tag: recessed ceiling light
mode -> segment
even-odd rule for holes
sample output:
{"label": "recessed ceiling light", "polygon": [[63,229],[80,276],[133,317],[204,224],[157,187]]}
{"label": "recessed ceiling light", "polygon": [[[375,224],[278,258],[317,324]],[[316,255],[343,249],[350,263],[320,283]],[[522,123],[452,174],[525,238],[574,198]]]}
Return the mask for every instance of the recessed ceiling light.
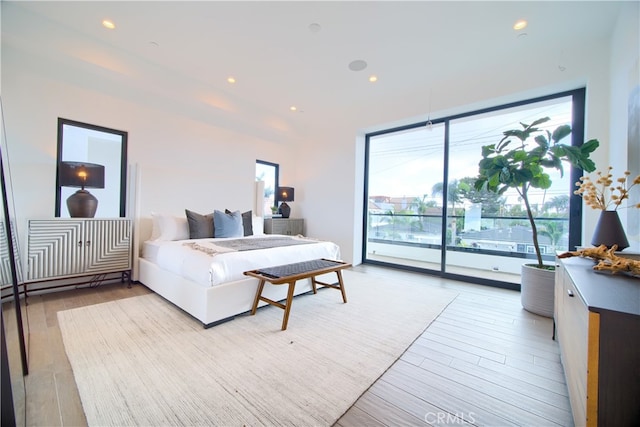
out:
{"label": "recessed ceiling light", "polygon": [[310,24],[308,28],[309,28],[310,32],[315,33],[316,33],[320,32],[321,28],[320,24],[316,23],[311,23],[313,24]]}
{"label": "recessed ceiling light", "polygon": [[290,106],[289,110],[293,112],[297,111],[297,107],[295,106]]}
{"label": "recessed ceiling light", "polygon": [[364,70],[367,66],[367,65],[366,61],[362,60],[355,60],[351,62],[350,62],[348,66],[349,69],[353,71],[360,71]]}
{"label": "recessed ceiling light", "polygon": [[527,27],[528,24],[526,20],[519,20],[513,25],[513,29],[516,30],[521,30]]}
{"label": "recessed ceiling light", "polygon": [[106,19],[102,21],[103,28],[104,27],[108,29],[115,29],[115,24],[111,21]]}
{"label": "recessed ceiling light", "polygon": [[377,81],[378,79],[376,75],[371,75],[368,80],[370,81],[368,82],[372,82],[372,83]]}
{"label": "recessed ceiling light", "polygon": [[231,76],[227,78],[228,83],[232,83],[230,84],[236,83],[236,79],[233,77]]}

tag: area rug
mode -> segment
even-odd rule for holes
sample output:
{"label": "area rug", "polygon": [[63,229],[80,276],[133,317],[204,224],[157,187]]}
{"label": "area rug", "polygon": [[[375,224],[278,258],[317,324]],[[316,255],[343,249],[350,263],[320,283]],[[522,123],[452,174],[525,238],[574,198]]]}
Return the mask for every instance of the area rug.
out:
{"label": "area rug", "polygon": [[280,331],[283,310],[270,306],[259,309],[255,316],[242,315],[231,321],[208,329],[182,311],[155,294],[135,297],[58,312],[58,318],[66,352],[71,364],[88,425],[184,425],[251,426],[267,425],[328,426],[333,424],[393,363],[455,297],[458,293],[426,285],[373,277],[369,274],[347,270],[344,274],[348,303],[343,303],[339,292],[324,288],[316,294],[300,295],[294,299],[287,331]]}

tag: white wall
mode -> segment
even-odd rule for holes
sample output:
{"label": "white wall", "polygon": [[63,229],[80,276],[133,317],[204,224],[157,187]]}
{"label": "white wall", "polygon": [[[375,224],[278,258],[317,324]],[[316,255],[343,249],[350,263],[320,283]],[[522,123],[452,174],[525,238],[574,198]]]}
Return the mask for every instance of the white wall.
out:
{"label": "white wall", "polygon": [[[549,58],[539,58],[526,66],[521,73],[504,72],[496,68],[490,82],[485,81],[485,75],[471,76],[465,83],[465,87],[474,87],[473,91],[467,93],[460,90],[456,82],[450,82],[448,86],[439,86],[438,91],[451,96],[434,100],[434,111],[428,116],[432,119],[555,93],[587,86],[587,105],[585,139],[597,138],[600,142],[602,147],[594,153],[593,158],[598,165],[608,163],[609,142],[609,66],[607,62],[610,52],[610,40],[603,40],[598,44],[593,44],[574,51],[564,63],[565,70],[561,72],[552,60],[544,66],[540,66]],[[421,115],[405,119],[353,130],[358,137],[352,140],[359,146],[351,166],[359,170],[364,160],[364,135],[369,132],[418,122],[427,120],[427,111]],[[361,260],[361,240],[362,236],[361,211],[363,196],[363,184],[359,179],[352,200],[360,211],[354,224],[352,248],[354,261]],[[592,230],[597,219],[596,213],[585,210],[585,230]],[[588,242],[591,237],[590,232],[583,232],[583,241]],[[345,234],[350,231],[342,230],[335,233]],[[336,145],[334,151],[344,149]]]}
{"label": "white wall", "polygon": [[[128,162],[132,171],[144,178],[138,196],[141,216],[156,211],[180,214],[187,208],[204,213],[221,208],[247,210],[252,208],[255,160],[260,159],[280,163],[281,183],[296,187],[296,200],[292,204],[293,216],[306,218],[307,235],[335,241],[341,246],[344,259],[358,263],[360,259],[361,238],[363,137],[366,132],[394,125],[426,119],[427,111],[414,111],[410,118],[396,117],[393,104],[381,105],[380,117],[358,117],[357,112],[342,123],[329,123],[323,132],[306,141],[285,142],[269,134],[262,137],[253,129],[246,132],[205,117],[200,111],[183,110],[167,101],[147,99],[143,94],[131,94],[127,87],[52,57],[34,57],[30,52],[2,45],[2,96],[17,218],[21,222],[28,218],[53,216],[55,199],[56,124],[58,116],[129,132]],[[587,85],[587,138],[598,138],[604,147],[596,156],[597,164],[607,164],[609,139],[616,143],[610,125],[610,83],[631,71],[616,71],[610,64],[610,40],[571,51],[564,64],[566,71],[560,71],[551,58],[532,58],[530,63],[503,69],[496,63],[496,69],[471,71],[465,80],[442,82],[432,104],[431,118],[570,89]],[[627,48],[614,47],[614,59],[621,63]],[[585,229],[590,229],[596,215],[590,212],[585,221]],[[621,24],[632,27],[637,24],[630,17]],[[616,120],[611,123],[617,129],[624,126]],[[625,33],[619,36],[628,40],[630,36]]]}
{"label": "white wall", "polygon": [[[631,129],[629,125],[630,103],[630,96],[634,90],[636,94],[634,114],[636,126],[640,125],[640,93],[640,12],[640,2],[626,2],[623,6],[611,40],[611,51],[610,68],[611,78],[610,115],[611,119],[610,140],[614,142],[610,147],[609,156],[614,176],[619,178],[624,170],[629,170],[632,177],[640,175],[640,128],[636,127]],[[627,234],[631,249],[640,251],[640,209],[620,209],[619,213]],[[632,191],[631,200],[640,203],[640,188],[636,187]]]}
{"label": "white wall", "polygon": [[[103,92],[98,79],[93,89],[77,86],[46,76],[46,69],[56,64],[34,63],[29,56],[8,48],[3,48],[2,95],[9,163],[12,178],[15,209],[21,248],[26,248],[26,220],[32,218],[48,218],[54,216],[57,131],[57,118],[62,117],[128,132],[128,164],[133,175],[140,175],[143,186],[137,194],[139,199],[128,204],[129,215],[149,216],[152,211],[184,215],[184,208],[203,213],[210,213],[215,209],[248,210],[253,208],[256,158],[289,163],[292,156],[286,146],[198,121],[187,116],[166,111],[161,104],[158,108],[110,95],[108,90]],[[133,178],[128,190],[132,195],[135,189],[132,184],[139,180]],[[283,166],[283,172],[293,169]],[[139,206],[139,212],[134,212],[134,206]]]}

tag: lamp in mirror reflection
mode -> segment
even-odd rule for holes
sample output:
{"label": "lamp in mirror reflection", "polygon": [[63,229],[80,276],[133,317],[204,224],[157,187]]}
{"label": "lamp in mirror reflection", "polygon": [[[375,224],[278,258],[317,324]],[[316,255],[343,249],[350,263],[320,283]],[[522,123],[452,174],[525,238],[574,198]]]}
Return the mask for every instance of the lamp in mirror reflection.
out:
{"label": "lamp in mirror reflection", "polygon": [[80,187],[80,189],[70,196],[66,202],[71,217],[86,218],[94,218],[98,204],[97,198],[84,188],[104,188],[105,173],[105,169],[103,165],[85,162],[67,161],[62,161],[59,166],[59,185],[65,187]]}
{"label": "lamp in mirror reflection", "polygon": [[279,187],[276,196],[277,201],[281,202],[279,209],[281,214],[283,218],[289,218],[291,210],[289,206],[286,202],[294,201],[294,187]]}

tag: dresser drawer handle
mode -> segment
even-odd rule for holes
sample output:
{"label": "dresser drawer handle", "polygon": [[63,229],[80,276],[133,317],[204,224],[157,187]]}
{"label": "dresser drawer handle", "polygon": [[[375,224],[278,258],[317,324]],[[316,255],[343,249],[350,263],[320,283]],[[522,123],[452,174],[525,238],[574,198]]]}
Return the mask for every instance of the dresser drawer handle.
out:
{"label": "dresser drawer handle", "polygon": [[568,296],[570,297],[574,297],[574,294],[572,290],[568,289],[567,292]]}

